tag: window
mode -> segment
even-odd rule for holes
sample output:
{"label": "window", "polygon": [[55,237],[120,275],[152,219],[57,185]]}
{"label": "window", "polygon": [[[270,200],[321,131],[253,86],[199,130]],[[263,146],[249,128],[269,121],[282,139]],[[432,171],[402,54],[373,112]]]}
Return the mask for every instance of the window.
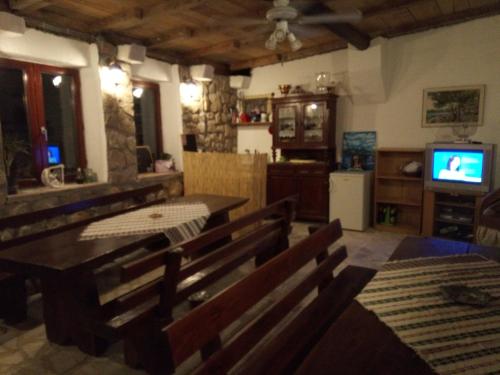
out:
{"label": "window", "polygon": [[27,184],[32,183],[39,179],[43,169],[49,166],[61,163],[65,165],[65,174],[71,179],[75,174],[77,168],[86,166],[81,108],[79,75],[77,70],[27,63],[4,59],[0,59],[0,120],[4,145],[8,142],[18,142],[26,152],[18,152],[16,159],[17,173],[21,183]]}
{"label": "window", "polygon": [[148,146],[154,159],[158,159],[163,154],[162,139],[162,134],[161,113],[160,100],[159,85],[155,83],[133,80],[133,89],[134,115],[136,131],[136,141],[138,146]]}

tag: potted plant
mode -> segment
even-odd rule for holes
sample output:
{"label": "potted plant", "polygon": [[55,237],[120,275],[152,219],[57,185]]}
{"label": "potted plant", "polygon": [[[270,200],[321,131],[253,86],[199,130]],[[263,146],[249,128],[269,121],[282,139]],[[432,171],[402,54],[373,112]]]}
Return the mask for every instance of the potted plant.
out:
{"label": "potted plant", "polygon": [[4,164],[5,172],[7,176],[8,190],[8,194],[16,194],[18,189],[17,181],[18,173],[18,159],[19,155],[24,154],[28,155],[28,147],[26,143],[22,140],[16,137],[7,134],[3,138],[3,160]]}

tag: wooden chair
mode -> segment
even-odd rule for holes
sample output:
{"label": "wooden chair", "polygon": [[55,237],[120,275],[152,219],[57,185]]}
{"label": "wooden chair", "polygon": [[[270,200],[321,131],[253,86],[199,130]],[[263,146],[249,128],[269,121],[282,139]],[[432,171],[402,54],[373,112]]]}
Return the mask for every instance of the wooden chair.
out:
{"label": "wooden chair", "polygon": [[478,224],[476,234],[476,241],[480,244],[490,246],[495,246],[500,247],[500,188],[483,197],[480,203]]}
{"label": "wooden chair", "polygon": [[479,212],[480,212],[479,225],[498,230],[500,230],[500,189],[498,189],[488,194],[481,200]]}
{"label": "wooden chair", "polygon": [[[147,201],[148,196],[159,192],[164,189],[161,183],[147,187],[116,193],[38,211],[25,213],[0,219],[0,228],[4,229],[11,228],[19,228],[23,226],[35,224],[61,216],[74,214],[85,210],[118,203],[125,203],[127,207],[113,212],[84,219],[37,233],[31,234],[0,243],[0,250],[8,248],[42,238],[87,224],[93,221],[102,219],[152,205],[165,202],[164,198]],[[27,312],[27,295],[24,276],[7,273],[0,273],[0,317],[12,324],[25,320]]]}
{"label": "wooden chair", "polygon": [[[111,340],[124,339],[125,360],[128,365],[134,367],[142,366],[148,369],[154,368],[156,358],[149,355],[155,351],[150,337],[157,336],[163,326],[173,320],[172,312],[174,307],[185,301],[191,296],[198,297],[191,303],[196,306],[204,301],[206,297],[200,299],[200,292],[237,269],[240,265],[254,258],[257,267],[288,247],[288,236],[295,213],[295,198],[286,198],[260,210],[250,213],[236,220],[207,231],[192,239],[163,250],[159,250],[143,258],[122,266],[121,278],[123,282],[130,282],[164,266],[159,276],[126,294],[88,311],[87,328],[99,336]],[[232,234],[246,228],[251,228],[237,238],[231,239]],[[183,265],[181,261],[183,257],[192,259]],[[206,254],[206,248],[211,248],[210,252]],[[229,242],[220,240],[229,238]],[[218,244],[215,249],[212,244]]]}
{"label": "wooden chair", "polygon": [[[347,256],[344,245],[329,255],[327,248],[342,236],[340,221],[336,220],[272,259],[248,276],[184,316],[163,328],[163,333],[155,344],[155,354],[159,360],[156,367],[148,371],[154,374],[166,374],[171,372],[198,351],[203,351],[205,360],[195,371],[196,374],[224,374],[229,371],[246,374],[290,374],[294,371],[332,323],[373,276],[376,271],[348,265],[336,278],[331,273]],[[222,348],[220,344],[220,333],[250,309],[293,276],[310,261],[316,259],[316,267],[297,284],[271,306],[257,316],[247,325],[241,328]],[[290,319],[285,321],[286,315],[300,303],[313,290],[317,288],[317,296]],[[272,331],[273,335],[267,336]]]}

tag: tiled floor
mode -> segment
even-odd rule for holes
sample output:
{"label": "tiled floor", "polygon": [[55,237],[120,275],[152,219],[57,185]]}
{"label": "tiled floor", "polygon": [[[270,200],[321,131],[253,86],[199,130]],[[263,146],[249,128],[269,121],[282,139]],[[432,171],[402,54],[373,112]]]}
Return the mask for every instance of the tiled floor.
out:
{"label": "tiled floor", "polygon": [[[135,374],[143,374],[144,372],[128,368],[123,363],[121,343],[117,343],[110,348],[104,357],[98,358],[91,357],[82,353],[74,346],[59,346],[48,342],[45,337],[44,328],[41,315],[41,302],[39,294],[30,299],[29,311],[30,321],[15,327],[6,326],[0,322],[0,374],[34,375],[53,374],[75,374],[79,375],[114,374],[120,375]],[[348,263],[377,269],[389,256],[404,236],[370,230],[366,232],[359,232],[345,231],[340,243],[347,246],[349,256]],[[307,223],[295,223],[290,239],[292,244],[307,236]],[[251,267],[242,267],[242,272],[247,272]]]}

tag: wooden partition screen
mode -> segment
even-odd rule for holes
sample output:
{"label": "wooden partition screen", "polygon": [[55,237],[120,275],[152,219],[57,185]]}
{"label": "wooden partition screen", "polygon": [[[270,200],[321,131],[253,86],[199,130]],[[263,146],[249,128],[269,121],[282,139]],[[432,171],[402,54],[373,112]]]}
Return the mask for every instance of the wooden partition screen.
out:
{"label": "wooden partition screen", "polygon": [[231,212],[231,221],[245,214],[264,207],[266,203],[266,182],[267,154],[261,154],[204,153],[184,152],[183,155],[185,196],[198,193],[245,197],[249,198],[249,202],[243,206]]}

